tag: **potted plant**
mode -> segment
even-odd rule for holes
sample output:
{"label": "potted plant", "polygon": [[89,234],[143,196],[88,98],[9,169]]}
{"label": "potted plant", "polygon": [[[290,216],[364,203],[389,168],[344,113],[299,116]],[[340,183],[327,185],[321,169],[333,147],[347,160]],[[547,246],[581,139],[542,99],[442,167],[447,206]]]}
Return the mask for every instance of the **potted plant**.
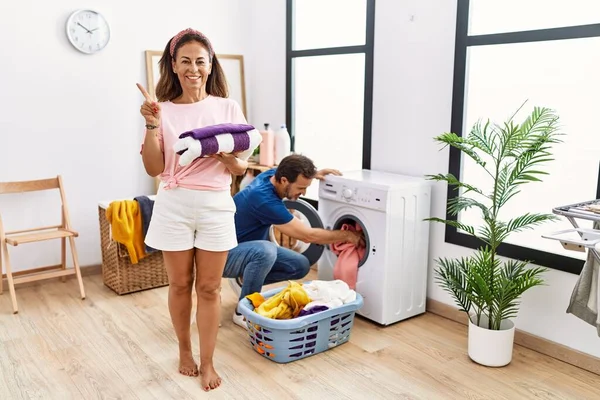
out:
{"label": "potted plant", "polygon": [[455,259],[441,258],[436,260],[435,281],[453,297],[460,310],[467,314],[469,323],[468,332],[468,355],[474,361],[485,366],[503,366],[511,363],[514,338],[514,323],[510,320],[517,315],[521,296],[526,290],[544,283],[541,276],[546,269],[541,267],[528,267],[529,261],[513,260],[501,260],[497,253],[498,246],[513,233],[532,228],[558,218],[551,214],[528,213],[505,220],[500,218],[501,211],[509,201],[515,201],[523,184],[541,181],[541,176],[548,173],[541,171],[541,165],[552,160],[552,145],[559,142],[558,118],[552,109],[535,107],[520,125],[514,122],[516,113],[501,125],[478,121],[465,138],[452,133],[445,133],[435,138],[437,142],[454,147],[473,160],[489,179],[489,187],[479,187],[460,181],[451,174],[428,175],[427,179],[445,182],[460,193],[448,202],[448,214],[455,216],[473,206],[482,217],[482,225],[478,228],[453,220],[434,218],[428,220],[453,226],[474,236],[480,241],[481,245],[471,256]]}

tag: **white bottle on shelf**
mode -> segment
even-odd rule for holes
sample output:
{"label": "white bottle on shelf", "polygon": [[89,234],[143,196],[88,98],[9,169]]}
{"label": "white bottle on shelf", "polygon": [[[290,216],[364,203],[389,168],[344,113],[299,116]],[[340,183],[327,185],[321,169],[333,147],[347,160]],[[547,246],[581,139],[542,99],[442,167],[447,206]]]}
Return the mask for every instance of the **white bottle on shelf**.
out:
{"label": "white bottle on shelf", "polygon": [[239,190],[240,191],[242,190],[247,186],[253,181],[254,177],[251,171],[249,169],[240,183]]}
{"label": "white bottle on shelf", "polygon": [[282,124],[279,130],[275,134],[275,164],[279,165],[283,158],[289,155],[291,151],[291,140],[285,124]]}

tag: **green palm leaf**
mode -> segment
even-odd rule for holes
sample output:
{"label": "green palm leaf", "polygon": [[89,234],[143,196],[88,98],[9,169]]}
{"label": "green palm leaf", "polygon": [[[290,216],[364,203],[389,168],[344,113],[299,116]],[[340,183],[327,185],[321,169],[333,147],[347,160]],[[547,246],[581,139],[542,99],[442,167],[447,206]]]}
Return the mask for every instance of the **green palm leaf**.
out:
{"label": "green palm leaf", "polygon": [[467,197],[462,196],[458,196],[448,200],[448,212],[452,215],[457,215],[461,212],[473,207],[478,208],[482,213],[485,218],[490,218],[490,213],[488,207],[482,203],[474,199]]}
{"label": "green palm leaf", "polygon": [[493,136],[496,133],[488,131],[490,125],[490,121],[488,120],[482,128],[481,121],[478,121],[473,127],[471,131],[467,137],[469,142],[473,144],[477,148],[483,151],[487,155],[491,156],[497,151],[497,146]]}
{"label": "green palm leaf", "polygon": [[467,155],[483,168],[487,173],[491,175],[491,174],[486,168],[486,163],[482,159],[475,149],[476,149],[476,146],[468,140],[459,136],[454,133],[445,133],[435,138],[436,141],[449,145],[458,149]]}
{"label": "green palm leaf", "polygon": [[458,221],[452,220],[441,219],[436,217],[431,217],[424,220],[427,221],[438,222],[453,226],[459,229],[467,232],[472,235],[475,235],[475,231],[474,227],[462,223]]}
{"label": "green palm leaf", "polygon": [[426,178],[430,180],[440,181],[444,181],[448,183],[448,185],[455,186],[458,188],[462,188],[466,189],[463,194],[467,193],[471,191],[475,192],[483,196],[485,196],[481,190],[474,186],[460,181],[452,174],[448,173],[449,174],[426,175]]}
{"label": "green palm leaf", "polygon": [[460,310],[461,311],[468,312],[471,308],[470,294],[471,290],[467,282],[467,278],[468,260],[464,258],[454,260],[442,258],[436,261],[438,266],[438,268],[435,273],[436,280],[442,288],[451,294],[454,298]]}
{"label": "green palm leaf", "polygon": [[507,233],[519,232],[528,229],[532,229],[535,227],[547,222],[558,221],[559,219],[558,217],[552,214],[545,214],[527,213],[525,214],[510,220],[507,223]]}

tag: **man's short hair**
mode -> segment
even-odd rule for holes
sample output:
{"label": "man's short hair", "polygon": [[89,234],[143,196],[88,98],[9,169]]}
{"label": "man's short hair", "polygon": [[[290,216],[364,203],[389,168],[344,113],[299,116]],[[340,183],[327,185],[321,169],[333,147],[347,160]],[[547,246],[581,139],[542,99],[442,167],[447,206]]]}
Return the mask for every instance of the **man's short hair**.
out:
{"label": "man's short hair", "polygon": [[275,178],[278,183],[284,176],[290,183],[294,183],[300,175],[308,179],[312,179],[316,174],[317,170],[312,160],[305,156],[297,154],[292,154],[282,159],[275,172]]}

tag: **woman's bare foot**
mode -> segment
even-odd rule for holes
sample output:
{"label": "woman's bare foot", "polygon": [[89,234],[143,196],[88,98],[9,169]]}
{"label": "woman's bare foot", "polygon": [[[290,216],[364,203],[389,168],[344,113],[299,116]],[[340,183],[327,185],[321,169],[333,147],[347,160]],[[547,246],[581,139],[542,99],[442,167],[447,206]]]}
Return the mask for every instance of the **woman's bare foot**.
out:
{"label": "woman's bare foot", "polygon": [[198,367],[193,358],[193,355],[191,351],[180,351],[179,372],[184,375],[189,376],[194,376],[192,377],[198,376]]}
{"label": "woman's bare foot", "polygon": [[213,365],[200,365],[200,377],[202,388],[205,391],[213,390],[219,387],[222,381],[220,377],[216,372]]}

